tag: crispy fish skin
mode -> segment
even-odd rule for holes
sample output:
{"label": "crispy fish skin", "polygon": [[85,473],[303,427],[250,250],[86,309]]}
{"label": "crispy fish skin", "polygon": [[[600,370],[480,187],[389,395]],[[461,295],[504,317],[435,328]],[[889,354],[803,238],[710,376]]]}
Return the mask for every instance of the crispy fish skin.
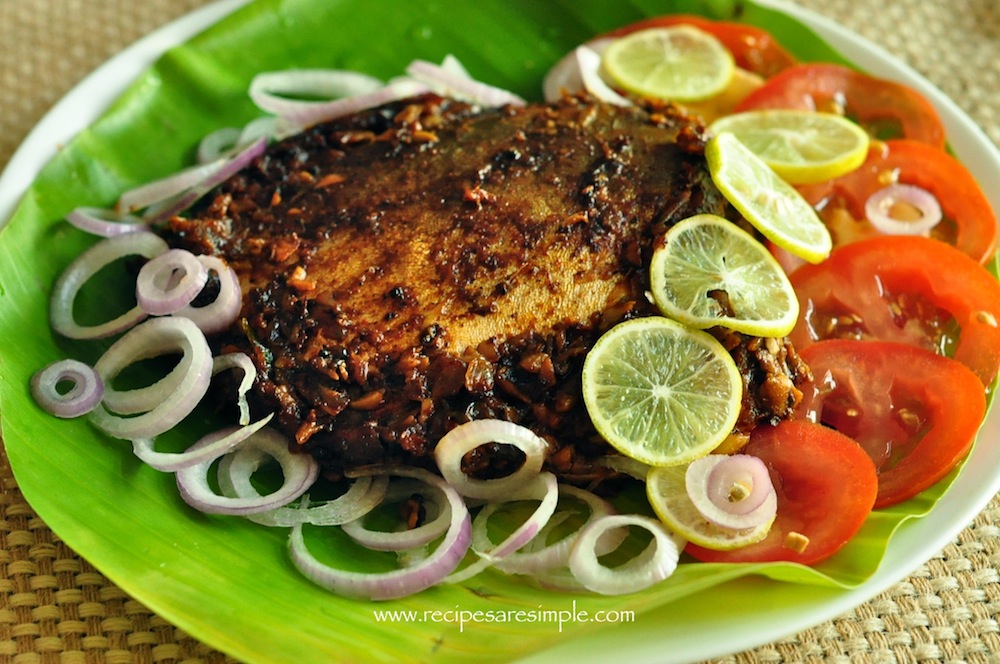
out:
{"label": "crispy fish skin", "polygon": [[[701,127],[669,107],[652,109],[622,108],[570,96],[558,104],[484,110],[428,94],[320,125],[270,147],[265,156],[221,187],[209,201],[186,218],[174,218],[168,231],[170,243],[225,258],[238,272],[244,294],[243,318],[218,343],[249,353],[260,373],[254,392],[261,406],[277,412],[278,425],[333,472],[360,465],[397,461],[422,464],[442,434],[464,420],[495,417],[525,424],[550,441],[549,466],[564,476],[586,476],[589,460],[609,450],[591,426],[581,401],[580,376],[584,355],[604,330],[627,318],[656,313],[647,296],[649,259],[656,240],[674,223],[697,212],[727,213],[727,205],[706,174]],[[471,470],[487,476],[517,462],[495,445],[467,458]],[[751,421],[786,415],[752,402],[743,409]],[[789,384],[799,381],[791,362],[781,362]]]}

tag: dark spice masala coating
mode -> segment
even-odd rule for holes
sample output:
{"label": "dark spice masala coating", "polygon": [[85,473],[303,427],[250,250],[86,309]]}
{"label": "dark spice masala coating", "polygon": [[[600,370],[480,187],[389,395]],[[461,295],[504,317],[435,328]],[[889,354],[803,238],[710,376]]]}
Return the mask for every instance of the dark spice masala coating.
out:
{"label": "dark spice masala coating", "polygon": [[[647,296],[649,259],[656,240],[671,224],[700,211],[726,214],[726,205],[705,171],[701,128],[672,109],[626,109],[572,97],[559,104],[486,110],[430,95],[399,102],[324,124],[272,146],[257,162],[225,184],[187,218],[174,218],[168,232],[171,244],[224,257],[238,271],[244,294],[243,318],[217,343],[249,353],[259,369],[255,398],[300,447],[332,471],[395,460],[424,464],[436,441],[454,425],[471,419],[500,418],[528,426],[551,442],[548,466],[564,477],[588,477],[590,460],[610,450],[595,433],[582,403],[580,376],[584,356],[602,332],[623,319],[656,313]],[[740,427],[747,431],[757,420],[787,417],[804,369],[784,340],[763,341],[722,333],[749,383]],[[496,444],[466,457],[468,467],[480,476],[504,473],[519,460]],[[760,392],[769,379],[785,389]]]}

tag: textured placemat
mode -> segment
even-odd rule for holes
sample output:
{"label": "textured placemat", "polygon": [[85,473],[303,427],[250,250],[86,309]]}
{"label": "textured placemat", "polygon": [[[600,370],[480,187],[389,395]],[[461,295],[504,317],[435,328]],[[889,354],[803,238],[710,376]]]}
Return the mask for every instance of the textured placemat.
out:
{"label": "textured placemat", "polygon": [[[177,629],[128,596],[63,544],[26,504],[0,456],[0,663],[226,662],[230,660]],[[996,498],[958,537],[908,578],[850,612],[783,640],[720,660],[724,662],[1000,662],[1000,498]],[[86,74],[131,42],[159,26],[208,2],[199,0],[0,0],[0,166],[4,166],[19,143],[49,108]],[[802,0],[798,2],[886,46],[946,92],[999,144],[1000,134],[1000,4],[995,0]]]}

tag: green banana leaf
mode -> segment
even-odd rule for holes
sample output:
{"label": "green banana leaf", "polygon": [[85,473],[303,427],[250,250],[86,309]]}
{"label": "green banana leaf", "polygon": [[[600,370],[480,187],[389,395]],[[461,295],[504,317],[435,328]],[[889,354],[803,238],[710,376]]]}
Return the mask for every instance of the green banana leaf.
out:
{"label": "green banana leaf", "polygon": [[[116,101],[100,120],[66,145],[38,177],[0,237],[0,394],[4,443],[21,491],[53,531],[122,588],[191,635],[246,662],[393,661],[509,661],[601,627],[581,620],[560,625],[512,620],[517,611],[557,610],[646,612],[655,609],[696,626],[699,616],[680,601],[713,587],[725,602],[728,581],[752,576],[772,579],[766,583],[834,589],[854,587],[875,572],[892,532],[905,520],[930,511],[953,477],[906,504],[873,514],[857,537],[834,558],[813,569],[784,564],[734,566],[684,562],[671,579],[647,591],[620,598],[540,590],[528,580],[487,572],[461,585],[438,587],[402,600],[377,604],[335,597],[303,579],[288,560],[286,530],[265,528],[234,517],[207,516],[189,509],[178,496],[172,476],[149,469],[134,457],[128,444],[101,436],[85,420],[63,421],[48,416],[34,405],[27,386],[33,372],[64,355],[93,361],[103,348],[100,344],[70,342],[52,335],[46,317],[50,287],[69,260],[94,241],[61,220],[76,205],[110,206],[124,189],[175,171],[191,163],[200,137],[222,126],[239,126],[259,115],[245,94],[255,72],[296,67],[335,67],[365,71],[385,79],[398,75],[413,57],[438,61],[449,52],[457,56],[474,76],[538,100],[543,72],[568,50],[599,32],[651,15],[687,12],[763,25],[800,58],[843,61],[807,28],[782,14],[738,0],[556,0],[552,1],[472,0],[452,3],[439,0],[258,0],[166,54]],[[373,610],[412,610],[418,613],[456,609],[491,612],[495,620],[468,625],[449,620],[378,621]],[[333,534],[315,533],[323,558],[352,568],[379,567]],[[89,289],[80,316],[102,319],[128,295],[110,278],[102,287]],[[160,444],[177,450],[221,422],[216,413],[200,410]]]}

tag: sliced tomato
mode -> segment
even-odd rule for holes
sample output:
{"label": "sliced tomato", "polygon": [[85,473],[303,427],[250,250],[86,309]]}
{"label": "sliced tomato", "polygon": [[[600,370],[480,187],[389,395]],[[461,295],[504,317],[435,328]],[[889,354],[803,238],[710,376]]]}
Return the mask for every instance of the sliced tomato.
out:
{"label": "sliced tomato", "polygon": [[737,112],[749,110],[781,108],[811,110],[840,111],[866,128],[875,136],[881,136],[888,127],[898,137],[921,141],[940,149],[945,147],[945,129],[937,111],[923,95],[906,85],[874,77],[841,65],[826,63],[808,63],[789,68],[768,80],[765,85],[749,95],[736,107]]}
{"label": "sliced tomato", "polygon": [[912,497],[936,483],[951,471],[968,453],[985,415],[987,403],[982,385],[977,376],[961,363],[917,347],[891,342],[839,340],[826,340],[811,345],[799,353],[818,380],[814,388],[806,390],[798,411],[804,416],[840,431],[855,440],[871,457],[880,478],[875,508],[887,507]]}
{"label": "sliced tomato", "polygon": [[875,339],[905,343],[952,356],[966,365],[988,386],[997,374],[1000,354],[1000,285],[984,267],[954,247],[937,240],[916,236],[879,236],[835,248],[823,263],[799,267],[789,277],[800,301],[800,318],[790,337],[797,349],[802,351],[815,341],[828,338]]}
{"label": "sliced tomato", "polygon": [[681,24],[691,25],[713,35],[730,50],[738,67],[767,78],[796,64],[796,59],[781,46],[766,30],[752,26],[733,22],[717,21],[694,15],[679,14],[649,18],[638,21],[606,33],[601,37],[618,37],[642,30],[661,27],[669,27]]}
{"label": "sliced tomato", "polygon": [[944,152],[917,141],[898,139],[873,144],[866,161],[859,169],[826,184],[819,203],[837,245],[878,233],[865,220],[865,204],[870,196],[890,183],[901,183],[921,187],[934,195],[941,206],[944,219],[931,231],[931,236],[954,245],[980,263],[984,263],[992,257],[996,249],[998,230],[996,214],[974,176],[955,158]]}
{"label": "sliced tomato", "polygon": [[[684,550],[699,560],[709,562],[755,562],[788,561],[811,565],[830,557],[852,538],[870,513],[876,497],[878,481],[874,465],[869,457],[854,440],[832,429],[804,420],[784,420],[776,426],[765,425],[756,428],[742,453],[760,457],[769,468],[777,495],[777,515],[766,538],[758,543],[730,551],[715,551],[689,544]],[[789,547],[789,537],[796,533],[808,538],[808,543],[801,552]]]}

